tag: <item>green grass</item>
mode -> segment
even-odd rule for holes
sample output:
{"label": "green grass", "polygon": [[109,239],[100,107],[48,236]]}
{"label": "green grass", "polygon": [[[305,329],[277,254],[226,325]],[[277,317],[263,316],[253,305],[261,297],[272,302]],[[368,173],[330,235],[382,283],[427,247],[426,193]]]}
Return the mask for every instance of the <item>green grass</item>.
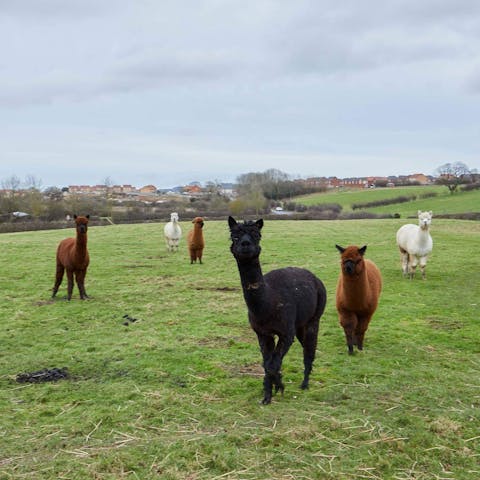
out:
{"label": "green grass", "polygon": [[[261,358],[255,335],[248,325],[236,264],[230,253],[226,222],[206,222],[204,265],[190,265],[184,241],[178,254],[168,254],[163,244],[162,225],[152,224],[94,227],[89,230],[90,266],[85,283],[91,300],[80,302],[77,289],[71,302],[64,301],[65,284],[54,302],[50,300],[57,242],[74,231],[44,231],[0,235],[1,295],[0,366],[0,479],[299,479],[479,479],[480,337],[479,331],[480,257],[477,253],[480,223],[433,219],[434,252],[427,265],[427,281],[402,279],[394,237],[402,219],[367,221],[267,221],[264,228],[261,260],[264,271],[292,264],[309,268],[325,282],[329,297],[321,324],[317,357],[309,391],[299,390],[303,370],[300,347],[296,341],[284,360],[285,395],[275,397],[269,406],[260,405],[262,394]],[[381,269],[385,285],[380,304],[366,335],[365,351],[349,357],[333,302],[339,267],[335,244],[368,244],[367,254]],[[18,384],[16,374],[54,367],[67,367],[72,378],[54,383]],[[139,320],[123,326],[125,313]]]}
{"label": "green grass", "polygon": [[[365,209],[370,212],[377,213],[400,214],[402,218],[416,216],[418,210],[432,210],[434,215],[454,213],[480,212],[480,190],[465,192],[461,190],[452,195],[445,186],[412,186],[410,187],[380,188],[374,189],[340,190],[298,197],[294,201],[309,206],[319,204],[337,203],[341,205],[344,212],[352,212],[352,205],[362,203],[360,204],[404,196],[417,196],[415,200],[407,202]],[[421,198],[421,196],[429,193],[435,193],[438,195],[428,198]]]}

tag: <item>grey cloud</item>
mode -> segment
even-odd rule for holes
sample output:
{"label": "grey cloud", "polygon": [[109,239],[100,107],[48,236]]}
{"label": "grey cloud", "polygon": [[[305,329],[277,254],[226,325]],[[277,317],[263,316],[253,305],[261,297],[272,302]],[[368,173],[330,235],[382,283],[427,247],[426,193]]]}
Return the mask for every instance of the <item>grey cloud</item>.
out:
{"label": "grey cloud", "polygon": [[[448,82],[452,68],[460,62],[479,60],[478,33],[474,28],[480,13],[480,2],[465,0],[410,0],[398,2],[348,0],[341,2],[331,0],[270,3],[259,1],[245,4],[199,1],[195,8],[173,2],[146,2],[138,3],[86,0],[65,1],[61,0],[30,1],[0,0],[0,8],[11,14],[35,16],[54,15],[70,16],[69,23],[58,25],[59,32],[45,40],[46,31],[40,28],[34,32],[38,38],[28,36],[25,29],[25,42],[14,57],[10,68],[5,63],[0,80],[0,104],[11,106],[32,103],[47,103],[60,99],[76,100],[124,92],[137,92],[178,85],[203,86],[209,82],[241,85],[251,80],[260,84],[304,76],[329,77],[340,74],[347,78],[373,70],[390,66],[401,67],[442,61],[447,67],[424,69],[422,73],[431,81],[443,74],[442,81]],[[89,15],[87,24],[83,19]]]}
{"label": "grey cloud", "polygon": [[153,86],[171,82],[200,82],[212,80],[217,80],[230,76],[236,67],[230,56],[224,52],[212,50],[197,50],[193,48],[187,51],[177,51],[173,54],[161,51],[149,52],[129,58],[116,64],[112,69],[110,76],[146,86]]}
{"label": "grey cloud", "polygon": [[109,2],[100,2],[96,0],[5,0],[0,0],[0,10],[3,15],[22,17],[30,19],[61,18],[69,18],[73,20],[77,20],[81,17],[91,17],[102,13],[106,13],[115,7]]}
{"label": "grey cloud", "polygon": [[480,94],[480,61],[476,66],[471,72],[468,76],[465,83],[465,87],[468,92],[476,95]]}
{"label": "grey cloud", "polygon": [[346,2],[327,2],[304,4],[289,21],[281,25],[280,30],[272,41],[272,50],[280,52],[284,70],[292,72],[325,75],[368,70],[390,65],[400,65],[441,60],[448,61],[465,58],[476,58],[478,54],[480,2],[464,0],[458,2],[433,0],[393,2],[375,1],[360,2],[351,0]]}

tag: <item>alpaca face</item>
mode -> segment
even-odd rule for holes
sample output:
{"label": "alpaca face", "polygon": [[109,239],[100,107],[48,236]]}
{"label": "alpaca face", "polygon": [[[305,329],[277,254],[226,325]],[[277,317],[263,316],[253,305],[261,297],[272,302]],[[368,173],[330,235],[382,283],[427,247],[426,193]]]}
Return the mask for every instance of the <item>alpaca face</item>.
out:
{"label": "alpaca face", "polygon": [[172,222],[175,222],[179,220],[179,218],[178,213],[174,212],[172,212],[170,217]]}
{"label": "alpaca face", "polygon": [[432,219],[432,211],[428,211],[423,212],[419,210],[418,213],[419,225],[422,230],[424,230],[428,229],[431,223]]}
{"label": "alpaca face", "polygon": [[364,268],[364,264],[363,257],[367,247],[358,248],[357,246],[350,246],[346,248],[341,247],[338,245],[335,247],[340,251],[341,255],[341,264],[342,272],[347,275],[352,276],[361,272]]}
{"label": "alpaca face", "polygon": [[192,221],[192,222],[196,228],[197,224],[199,228],[203,228],[204,224],[204,221],[202,217],[195,217]]}
{"label": "alpaca face", "polygon": [[235,258],[239,260],[247,260],[256,258],[260,255],[261,249],[260,244],[261,235],[260,231],[263,226],[263,220],[260,219],[255,222],[251,221],[247,221],[242,224],[237,223],[232,217],[229,217],[229,222],[232,244],[230,249]]}
{"label": "alpaca face", "polygon": [[74,215],[74,217],[76,225],[77,232],[82,233],[86,233],[88,228],[87,226],[89,221],[89,215],[84,216],[80,216]]}

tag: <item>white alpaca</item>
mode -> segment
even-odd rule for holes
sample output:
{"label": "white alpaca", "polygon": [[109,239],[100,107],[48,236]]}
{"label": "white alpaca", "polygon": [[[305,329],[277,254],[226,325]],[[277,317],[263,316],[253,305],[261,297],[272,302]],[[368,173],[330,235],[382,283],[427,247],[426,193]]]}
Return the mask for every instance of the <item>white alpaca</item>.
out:
{"label": "white alpaca", "polygon": [[170,215],[171,221],[166,224],[164,228],[164,233],[167,249],[171,252],[178,251],[179,242],[182,235],[182,231],[178,221],[179,220],[178,213],[174,212]]}
{"label": "white alpaca", "polygon": [[397,244],[401,252],[402,270],[404,276],[409,275],[410,279],[414,278],[416,268],[419,263],[422,274],[422,278],[426,279],[426,272],[425,272],[428,255],[432,252],[433,242],[429,232],[429,228],[432,220],[432,212],[423,212],[419,210],[418,213],[419,225],[409,224],[404,225],[397,230],[396,238]]}

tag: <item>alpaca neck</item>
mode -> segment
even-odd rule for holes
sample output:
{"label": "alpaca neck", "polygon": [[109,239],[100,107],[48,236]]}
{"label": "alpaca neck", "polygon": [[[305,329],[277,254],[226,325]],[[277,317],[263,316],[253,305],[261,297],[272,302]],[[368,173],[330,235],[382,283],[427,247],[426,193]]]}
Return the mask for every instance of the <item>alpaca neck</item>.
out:
{"label": "alpaca neck", "polygon": [[421,227],[420,226],[417,232],[417,237],[418,243],[423,244],[421,243],[426,243],[428,242],[429,234],[429,230],[428,226],[423,228]]}
{"label": "alpaca neck", "polygon": [[256,314],[261,313],[266,304],[266,296],[267,287],[265,283],[258,257],[257,258],[247,262],[241,262],[237,260],[244,297],[249,310]]}
{"label": "alpaca neck", "polygon": [[366,267],[359,275],[351,276],[343,273],[343,288],[346,296],[350,298],[365,298],[369,290],[369,285],[367,280]]}
{"label": "alpaca neck", "polygon": [[77,232],[75,247],[76,255],[80,257],[81,257],[85,256],[87,249],[87,235],[88,234],[84,233]]}

